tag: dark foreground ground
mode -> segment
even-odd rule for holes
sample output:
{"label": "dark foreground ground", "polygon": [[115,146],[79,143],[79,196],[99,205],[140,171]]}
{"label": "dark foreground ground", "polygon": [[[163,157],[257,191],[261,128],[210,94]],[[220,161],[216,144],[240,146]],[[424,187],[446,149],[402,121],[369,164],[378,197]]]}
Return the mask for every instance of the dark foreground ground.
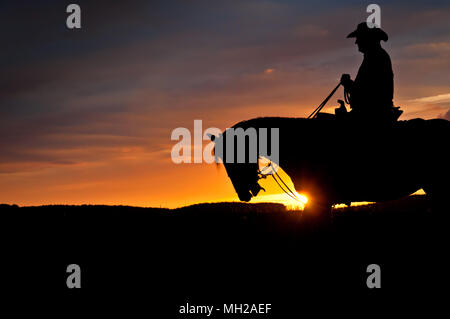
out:
{"label": "dark foreground ground", "polygon": [[[425,196],[414,196],[394,202],[333,210],[333,226],[321,227],[300,212],[286,211],[283,205],[230,203],[197,205],[174,210],[110,206],[56,206],[34,207],[1,206],[2,281],[0,287],[11,299],[22,298],[26,309],[26,298],[46,300],[40,306],[64,305],[67,312],[83,309],[88,304],[104,313],[124,310],[132,312],[138,309],[150,318],[207,318],[207,315],[178,315],[179,306],[187,304],[221,306],[225,303],[271,303],[271,315],[226,315],[216,312],[209,318],[300,318],[312,310],[316,316],[355,313],[363,318],[370,314],[403,314],[425,309],[428,315],[440,307],[447,310],[449,274],[447,225],[444,218],[430,214]],[[68,289],[66,285],[66,266],[74,263],[81,267],[81,289]],[[366,284],[368,264],[378,264],[381,268],[381,289],[369,289]]]}

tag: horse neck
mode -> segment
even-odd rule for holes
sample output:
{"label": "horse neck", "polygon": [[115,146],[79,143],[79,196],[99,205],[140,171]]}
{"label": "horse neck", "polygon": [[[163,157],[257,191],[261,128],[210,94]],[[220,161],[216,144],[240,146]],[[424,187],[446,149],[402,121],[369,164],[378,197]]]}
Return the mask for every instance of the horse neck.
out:
{"label": "horse neck", "polygon": [[[251,127],[255,129],[259,141],[261,137],[262,129],[267,129],[268,131],[272,128],[278,128],[279,132],[279,157],[278,155],[279,160],[273,161],[278,165],[289,175],[294,174],[299,163],[299,159],[293,151],[293,147],[297,147],[294,142],[298,141],[298,136],[303,136],[300,132],[304,130],[306,125],[307,127],[310,123],[306,119],[294,118],[265,117],[267,118],[258,118],[238,123],[233,127],[240,127],[246,129]],[[271,139],[267,138],[266,143],[271,143]]]}

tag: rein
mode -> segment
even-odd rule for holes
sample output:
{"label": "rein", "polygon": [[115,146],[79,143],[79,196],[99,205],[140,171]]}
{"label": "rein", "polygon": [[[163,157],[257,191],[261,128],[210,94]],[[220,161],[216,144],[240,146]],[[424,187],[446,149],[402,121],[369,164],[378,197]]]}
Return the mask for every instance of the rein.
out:
{"label": "rein", "polygon": [[[298,198],[298,197],[289,187],[283,180],[275,170],[271,161],[266,167],[270,167],[272,171],[272,174],[263,174],[260,172],[257,173],[260,175],[260,178],[265,178],[268,176],[266,175],[271,175],[282,191],[288,195],[293,199],[301,203],[303,202]],[[280,184],[280,180],[284,186],[284,187]],[[279,181],[277,179],[278,177]]]}
{"label": "rein", "polygon": [[[341,84],[340,82],[331,92],[319,106],[307,117],[308,119],[311,118],[315,118],[317,115],[319,113],[329,100],[334,94],[337,90]],[[345,95],[344,97],[346,100],[347,102],[347,98]]]}

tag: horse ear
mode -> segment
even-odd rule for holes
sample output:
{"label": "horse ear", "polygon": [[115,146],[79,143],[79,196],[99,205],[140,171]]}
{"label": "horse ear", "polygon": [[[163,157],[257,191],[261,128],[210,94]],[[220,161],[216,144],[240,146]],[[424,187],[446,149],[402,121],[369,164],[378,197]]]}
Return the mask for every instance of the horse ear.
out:
{"label": "horse ear", "polygon": [[211,134],[208,133],[207,135],[211,140],[211,141],[215,142],[214,141],[217,137],[215,135]]}

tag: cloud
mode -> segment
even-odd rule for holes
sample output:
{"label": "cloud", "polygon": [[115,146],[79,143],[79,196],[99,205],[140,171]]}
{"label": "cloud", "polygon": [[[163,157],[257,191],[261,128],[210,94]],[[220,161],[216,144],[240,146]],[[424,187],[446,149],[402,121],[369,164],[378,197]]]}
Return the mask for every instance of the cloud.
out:
{"label": "cloud", "polygon": [[295,35],[301,38],[313,38],[324,38],[329,35],[329,31],[323,27],[322,26],[307,24],[309,25],[301,25],[295,28],[293,32],[294,34]]}
{"label": "cloud", "polygon": [[448,110],[445,114],[441,114],[439,117],[447,120],[450,121],[450,110]]}
{"label": "cloud", "polygon": [[424,97],[411,100],[411,102],[431,103],[439,103],[450,102],[450,93],[446,93],[448,94],[441,94],[433,96]]}

